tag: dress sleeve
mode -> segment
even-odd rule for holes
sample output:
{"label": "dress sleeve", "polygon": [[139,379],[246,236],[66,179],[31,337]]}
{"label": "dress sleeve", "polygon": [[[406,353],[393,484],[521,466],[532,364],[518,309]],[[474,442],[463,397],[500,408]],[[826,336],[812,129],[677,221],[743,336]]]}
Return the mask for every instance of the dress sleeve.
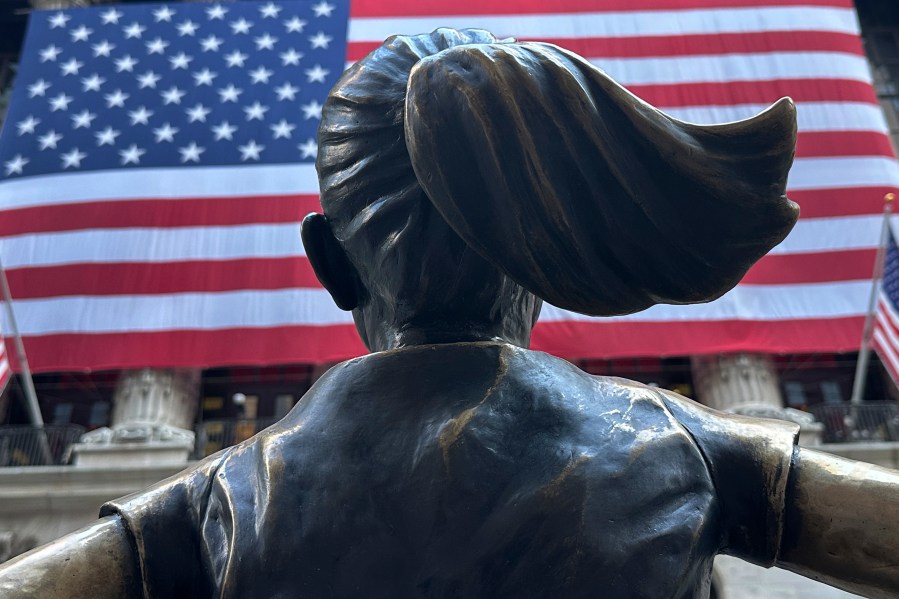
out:
{"label": "dress sleeve", "polygon": [[100,516],[119,515],[125,525],[139,562],[144,597],[148,598],[210,596],[210,585],[201,550],[201,525],[213,479],[225,452],[210,457],[182,472],[147,489],[102,505]]}
{"label": "dress sleeve", "polygon": [[799,431],[798,424],[778,420],[746,417],[716,411],[674,393],[664,392],[663,398],[669,410],[694,438],[708,466],[720,504],[723,524],[721,552],[741,558],[755,564],[766,567],[774,565],[780,548],[783,528],[786,488]]}

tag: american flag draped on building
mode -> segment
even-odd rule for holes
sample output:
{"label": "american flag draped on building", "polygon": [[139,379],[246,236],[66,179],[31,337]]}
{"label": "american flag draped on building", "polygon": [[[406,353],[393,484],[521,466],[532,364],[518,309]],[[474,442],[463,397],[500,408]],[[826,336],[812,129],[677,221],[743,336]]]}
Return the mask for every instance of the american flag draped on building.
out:
{"label": "american flag draped on building", "polygon": [[638,95],[677,118],[705,124],[749,117],[784,95],[795,98],[801,131],[788,194],[802,206],[802,217],[793,234],[749,272],[741,285],[714,303],[692,306],[658,306],[631,316],[595,320],[547,306],[533,335],[533,348],[581,358],[692,354],[725,351],[798,352],[857,350],[878,240],[881,197],[899,187],[899,173],[863,54],[852,0],[480,0],[284,1],[117,6],[33,13],[11,105],[0,142],[0,254],[8,270],[19,325],[35,371],[333,361],[363,353],[349,314],[339,311],[312,275],[299,240],[299,219],[318,207],[314,167],[315,133],[324,96],[346,65],[364,56],[389,34],[426,32],[440,26],[485,28],[498,35],[556,43],[584,55]]}

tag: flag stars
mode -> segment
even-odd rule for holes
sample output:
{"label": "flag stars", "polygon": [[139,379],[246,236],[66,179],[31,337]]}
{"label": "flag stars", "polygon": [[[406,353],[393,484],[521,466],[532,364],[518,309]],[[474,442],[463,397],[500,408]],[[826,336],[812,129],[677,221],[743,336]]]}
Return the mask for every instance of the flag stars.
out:
{"label": "flag stars", "polygon": [[173,142],[174,136],[179,130],[179,129],[170,125],[167,121],[163,126],[152,130],[153,131],[156,143],[167,142]]}
{"label": "flag stars", "polygon": [[274,37],[267,33],[261,36],[254,39],[254,42],[257,50],[273,50],[278,38]]}
{"label": "flag stars", "polygon": [[259,8],[260,13],[263,18],[277,18],[282,8],[278,6],[271,2]]}
{"label": "flag stars", "polygon": [[248,55],[242,53],[236,50],[233,52],[225,56],[225,59],[228,67],[243,67]]}
{"label": "flag stars", "polygon": [[279,101],[290,100],[294,100],[296,95],[300,88],[294,86],[289,83],[285,83],[281,86],[273,89],[276,93]]}
{"label": "flag stars", "polygon": [[78,41],[87,41],[89,37],[93,32],[93,30],[88,28],[84,25],[82,25],[77,28],[69,32],[71,36],[73,42]]}
{"label": "flag stars", "polygon": [[4,165],[6,172],[6,176],[10,176],[14,174],[22,174],[24,166],[29,163],[29,159],[23,157],[21,154],[17,154],[10,160],[5,162]]}
{"label": "flag stars", "polygon": [[142,33],[146,31],[146,27],[142,26],[138,22],[134,22],[129,25],[123,29],[125,39],[130,39],[134,38],[139,39],[142,37]]}
{"label": "flag stars", "polygon": [[96,57],[104,56],[105,57],[110,57],[112,50],[116,47],[113,43],[112,45],[108,40],[104,40],[97,44],[92,45],[93,56]]}
{"label": "flag stars", "polygon": [[83,63],[73,58],[72,59],[60,65],[61,74],[65,76],[70,75],[77,75],[80,69],[83,65]]}
{"label": "flag stars", "polygon": [[270,78],[273,73],[274,72],[263,67],[259,67],[249,73],[253,84],[264,83],[262,84],[267,84]]}
{"label": "flag stars", "polygon": [[118,72],[133,72],[133,68],[139,61],[133,58],[129,55],[125,55],[124,57],[115,60],[116,70]]}
{"label": "flag stars", "polygon": [[49,17],[48,22],[51,29],[60,28],[65,27],[67,23],[71,18],[70,16],[62,12],[58,12],[53,15]]}
{"label": "flag stars", "polygon": [[216,5],[206,9],[207,18],[210,20],[223,20],[225,15],[229,11],[220,5]]}
{"label": "flag stars", "polygon": [[177,149],[181,155],[181,162],[183,163],[192,162],[199,163],[201,154],[205,152],[205,148],[198,146],[195,142],[191,142],[188,146]]}
{"label": "flag stars", "polygon": [[176,26],[179,36],[183,36],[187,35],[192,36],[194,35],[199,26],[191,21],[187,20]]}
{"label": "flag stars", "polygon": [[104,99],[106,100],[108,108],[117,107],[124,107],[124,103],[131,95],[124,93],[120,89],[116,89],[113,93],[104,95]]}
{"label": "flag stars", "polygon": [[148,54],[158,54],[162,55],[167,47],[171,44],[165,41],[162,38],[158,37],[145,44],[147,49]]}
{"label": "flag stars", "polygon": [[278,123],[269,126],[272,131],[274,139],[284,138],[289,139],[291,136],[293,131],[296,127],[295,125],[288,123],[283,118]]}
{"label": "flag stars", "polygon": [[40,62],[56,61],[57,56],[63,51],[58,47],[51,44],[50,46],[39,51]]}
{"label": "flag stars", "polygon": [[241,156],[241,161],[254,160],[260,160],[260,154],[266,147],[258,144],[252,139],[245,145],[238,146]]}
{"label": "flag stars", "polygon": [[292,48],[287,51],[279,54],[279,58],[280,58],[282,62],[282,66],[293,65],[298,66],[301,60],[305,55],[301,53]]}
{"label": "flag stars", "polygon": [[169,61],[173,70],[178,69],[187,69],[189,65],[193,58],[187,55],[183,51],[177,55],[169,58]]}
{"label": "flag stars", "polygon": [[229,124],[228,121],[223,121],[220,125],[211,127],[216,141],[225,140],[232,140],[233,133],[237,131],[238,128]]}
{"label": "flag stars", "polygon": [[243,90],[236,88],[233,84],[229,84],[227,87],[217,90],[220,97],[220,102],[237,102],[239,97]]}
{"label": "flag stars", "polygon": [[236,21],[231,22],[230,25],[233,34],[247,34],[252,26],[252,23],[243,18]]}
{"label": "flag stars", "polygon": [[309,103],[300,107],[304,113],[304,118],[308,120],[309,119],[320,119],[321,115],[322,105],[315,100],[313,100]]}
{"label": "flag stars", "polygon": [[98,74],[94,73],[90,77],[82,78],[82,91],[99,91],[102,84],[106,82],[106,79],[99,76]]}
{"label": "flag stars", "polygon": [[316,34],[308,38],[309,43],[310,43],[312,49],[319,48],[327,49],[329,44],[333,38],[327,35],[324,32],[320,31]]}
{"label": "flag stars", "polygon": [[192,108],[187,109],[186,112],[188,118],[188,122],[206,122],[206,117],[212,111],[199,103]]}
{"label": "flag stars", "polygon": [[101,13],[101,19],[103,24],[118,24],[120,18],[125,15],[121,12],[120,12],[113,8]]}
{"label": "flag stars", "polygon": [[262,105],[257,101],[252,105],[244,107],[243,109],[246,114],[246,121],[257,120],[263,120],[265,113],[270,109],[266,106]]}
{"label": "flag stars", "polygon": [[289,20],[283,22],[284,27],[288,33],[293,32],[303,32],[304,28],[307,24],[307,21],[302,20],[295,16]]}
{"label": "flag stars", "polygon": [[41,121],[30,114],[27,118],[17,123],[17,128],[19,136],[26,134],[34,134],[35,128]]}
{"label": "flag stars", "polygon": [[86,109],[78,114],[71,115],[74,129],[83,128],[90,128],[92,121],[98,116],[94,113],[91,113]]}
{"label": "flag stars", "polygon": [[74,99],[70,96],[68,96],[62,93],[55,97],[50,100],[50,111],[55,112],[61,110],[68,110],[68,104]]}
{"label": "flag stars", "polygon": [[156,85],[161,78],[162,77],[158,75],[151,71],[147,71],[147,72],[137,77],[138,85],[139,89],[150,88],[156,88]]}
{"label": "flag stars", "polygon": [[131,121],[132,126],[137,124],[148,125],[149,119],[154,113],[143,106],[134,111],[129,111],[128,115]]}
{"label": "flag stars", "polygon": [[110,145],[114,145],[116,138],[120,135],[121,131],[115,130],[108,125],[105,129],[94,134],[97,140],[97,146]]}
{"label": "flag stars", "polygon": [[187,93],[174,86],[162,92],[161,93],[162,100],[164,105],[175,104],[180,104],[183,97]]}
{"label": "flag stars", "polygon": [[316,141],[312,138],[308,138],[306,142],[298,145],[298,149],[299,149],[303,158],[315,158],[317,154],[317,149],[318,149]]}
{"label": "flag stars", "polygon": [[208,68],[204,68],[202,71],[196,72],[192,74],[195,82],[195,86],[206,85],[211,85],[213,81],[217,76],[217,73],[212,72]]}
{"label": "flag stars", "polygon": [[39,150],[56,149],[58,142],[62,140],[63,136],[55,132],[55,130],[50,130],[44,135],[40,136],[37,138]]}
{"label": "flag stars", "polygon": [[33,98],[37,96],[44,96],[46,92],[51,86],[51,84],[43,79],[39,79],[32,84],[28,86],[28,93],[30,98]]}
{"label": "flag stars", "polygon": [[62,166],[63,169],[68,168],[79,168],[83,159],[87,157],[87,154],[79,151],[77,147],[67,153],[61,154]]}
{"label": "flag stars", "polygon": [[316,17],[330,17],[332,12],[335,8],[335,5],[322,1],[312,7]]}
{"label": "flag stars", "polygon": [[166,6],[160,8],[153,11],[153,14],[156,22],[163,22],[161,21],[171,22],[172,18],[175,14],[175,12]]}
{"label": "flag stars", "polygon": [[140,163],[141,156],[146,153],[146,150],[140,148],[135,144],[131,144],[127,149],[118,151],[121,158],[121,165],[134,164],[136,165]]}
{"label": "flag stars", "polygon": [[219,50],[219,48],[223,42],[223,40],[213,35],[211,35],[200,41],[202,49],[205,52],[213,51],[214,52]]}
{"label": "flag stars", "polygon": [[328,70],[322,68],[321,65],[316,64],[313,68],[305,70],[305,73],[307,77],[307,82],[318,82],[325,83],[325,77],[329,74]]}

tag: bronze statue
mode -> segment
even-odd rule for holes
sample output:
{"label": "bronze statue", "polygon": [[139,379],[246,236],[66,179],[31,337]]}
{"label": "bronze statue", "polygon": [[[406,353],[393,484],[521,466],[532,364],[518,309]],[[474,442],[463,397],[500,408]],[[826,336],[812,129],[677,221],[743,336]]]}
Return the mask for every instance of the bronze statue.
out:
{"label": "bronze statue", "polygon": [[788,234],[799,210],[784,194],[795,138],[795,107],[786,99],[750,121],[699,127],[673,120],[633,96],[583,59],[555,46],[498,39],[483,31],[440,30],[428,35],[392,38],[344,74],[323,108],[317,163],[324,214],[307,216],[302,239],[314,269],[339,306],[351,311],[371,354],[333,367],[283,421],[238,446],[225,450],[146,491],[104,506],[100,522],[0,567],[2,597],[633,597],[681,599],[707,597],[713,558],[723,552],[765,566],[777,565],[873,598],[899,595],[898,473],[796,447],[796,425],[718,413],[670,392],[623,380],[588,375],[562,360],[525,349],[543,300],[591,315],[623,314],[660,302],[685,303],[713,300],[737,283],[749,266]]}

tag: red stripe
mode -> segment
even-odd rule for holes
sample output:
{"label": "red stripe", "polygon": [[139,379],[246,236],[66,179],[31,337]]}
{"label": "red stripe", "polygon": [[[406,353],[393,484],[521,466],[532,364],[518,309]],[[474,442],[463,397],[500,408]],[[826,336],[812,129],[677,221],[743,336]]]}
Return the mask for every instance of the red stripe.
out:
{"label": "red stripe", "polygon": [[0,236],[30,233],[85,229],[143,227],[223,226],[248,224],[297,222],[310,212],[321,210],[317,195],[187,199],[158,199],[90,202],[30,207],[0,212]]}
{"label": "red stripe", "polygon": [[[65,296],[87,295],[91,296],[221,292],[247,289],[264,290],[295,288],[322,288],[305,257],[292,258],[249,259],[214,261],[183,261],[167,263],[131,263],[81,264],[13,269],[7,273],[13,297],[21,300]],[[871,277],[875,249],[766,256],[750,269],[742,282],[748,284],[795,284],[867,279]]]}
{"label": "red stripe", "polygon": [[633,11],[727,8],[756,8],[772,6],[828,7],[853,8],[852,0],[641,0],[637,2],[629,0],[554,0],[550,3],[545,0],[518,0],[511,2],[504,0],[483,0],[476,2],[461,2],[457,0],[390,0],[351,0],[351,18],[397,17],[410,16],[488,15],[534,14],[592,12]]}
{"label": "red stripe", "polygon": [[841,251],[765,256],[750,269],[742,281],[747,284],[785,284],[816,283],[870,279],[872,275],[876,249],[864,249]]}
{"label": "red stripe", "polygon": [[207,261],[183,261],[163,263],[133,263],[87,264],[11,269],[7,273],[12,295],[17,299],[29,299],[76,295],[134,295],[197,292],[219,292],[249,289],[261,290],[320,287],[306,257],[290,257]]}
{"label": "red stripe", "polygon": [[884,196],[888,193],[899,193],[899,189],[890,187],[861,187],[855,188],[790,191],[788,196],[800,205],[801,218],[815,218],[872,214],[879,214],[883,212],[884,202]]}
{"label": "red stripe", "polygon": [[796,157],[875,156],[895,157],[891,141],[887,134],[873,131],[855,131],[847,132],[826,131],[800,132],[797,139]]}
{"label": "red stripe", "polygon": [[740,81],[721,83],[704,83],[653,85],[638,85],[628,86],[629,91],[660,109],[693,106],[724,106],[740,104],[769,104],[784,96],[789,96],[797,102],[861,102],[877,105],[877,99],[872,86],[864,82],[840,79],[776,79],[763,81]]}
{"label": "red stripe", "polygon": [[[615,58],[662,57],[778,52],[838,52],[865,55],[858,35],[845,33],[822,31],[766,31],[764,32],[699,34],[668,36],[589,37],[585,38],[529,38],[520,40],[552,43],[591,59]],[[347,47],[347,60],[356,62],[381,45],[378,40],[361,42],[350,42]]]}
{"label": "red stripe", "polygon": [[[37,372],[80,371],[150,367],[215,367],[219,366],[333,362],[361,355],[364,349],[352,324],[320,327],[295,326],[266,329],[232,329],[212,331],[188,331],[83,335],[69,334],[25,338],[25,343],[32,368]],[[577,322],[537,323],[531,348],[572,359],[599,359],[652,356],[671,356],[726,352],[803,353],[857,351],[864,317],[779,321],[664,322],[658,323],[620,322]]]}

